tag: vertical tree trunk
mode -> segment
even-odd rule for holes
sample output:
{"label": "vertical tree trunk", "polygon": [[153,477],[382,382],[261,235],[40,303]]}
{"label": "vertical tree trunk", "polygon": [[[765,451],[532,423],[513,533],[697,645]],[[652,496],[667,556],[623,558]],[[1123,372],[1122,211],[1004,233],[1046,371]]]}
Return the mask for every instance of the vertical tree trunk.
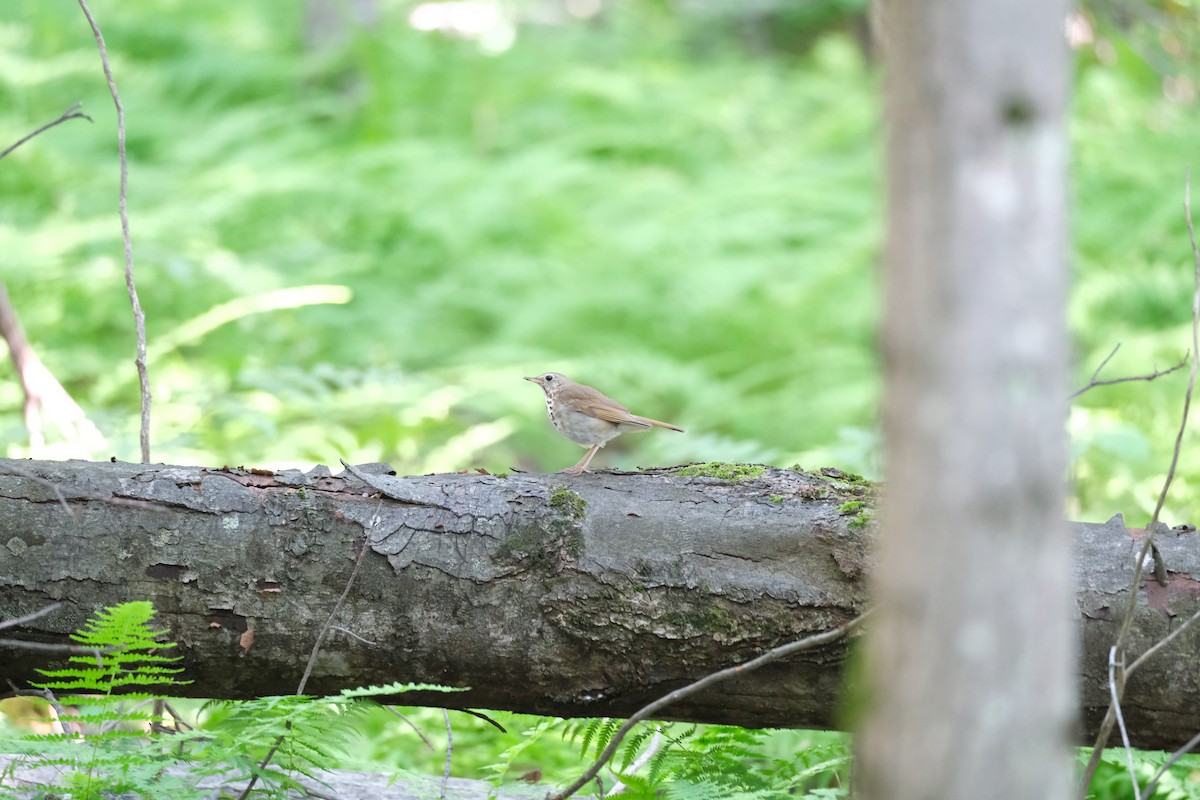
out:
{"label": "vertical tree trunk", "polygon": [[884,11],[888,138],[888,225],[885,324],[887,473],[881,560],[875,587],[877,611],[867,643],[868,704],[860,729],[859,786],[865,798],[1060,798],[1069,796],[1074,663],[1069,548],[1063,521],[1064,425],[1067,368],[1065,327],[1066,153],[1065,119],[1070,64],[1063,33],[1068,4],[1062,0],[889,0]]}

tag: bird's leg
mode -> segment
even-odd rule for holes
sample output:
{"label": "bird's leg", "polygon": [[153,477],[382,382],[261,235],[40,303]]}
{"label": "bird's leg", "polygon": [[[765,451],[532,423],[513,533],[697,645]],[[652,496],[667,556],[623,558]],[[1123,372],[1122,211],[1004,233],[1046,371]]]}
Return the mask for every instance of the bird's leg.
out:
{"label": "bird's leg", "polygon": [[601,445],[596,444],[589,449],[577,464],[562,471],[568,474],[577,475],[585,472],[589,472],[588,465]]}

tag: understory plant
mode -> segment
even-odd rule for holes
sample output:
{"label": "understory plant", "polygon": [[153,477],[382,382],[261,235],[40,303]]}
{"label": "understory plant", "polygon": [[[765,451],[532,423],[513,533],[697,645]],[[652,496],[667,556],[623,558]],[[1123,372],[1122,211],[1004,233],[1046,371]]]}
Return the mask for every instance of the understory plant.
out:
{"label": "understory plant", "polygon": [[47,797],[89,800],[120,795],[178,800],[211,796],[215,788],[257,778],[255,797],[279,797],[299,785],[296,774],[315,778],[318,769],[335,767],[344,757],[347,743],[356,736],[358,716],[376,705],[371,698],[417,690],[454,691],[445,687],[395,683],[387,686],[350,689],[329,697],[296,695],[209,702],[200,709],[201,724],[193,726],[162,710],[171,708],[161,691],[185,686],[178,656],[167,654],[176,644],[165,640],[167,631],[152,627],[153,605],[140,600],[102,609],[71,637],[79,648],[61,669],[38,670],[47,680],[34,683],[56,719],[56,732],[0,737],[0,751],[15,754],[0,775],[0,797]]}

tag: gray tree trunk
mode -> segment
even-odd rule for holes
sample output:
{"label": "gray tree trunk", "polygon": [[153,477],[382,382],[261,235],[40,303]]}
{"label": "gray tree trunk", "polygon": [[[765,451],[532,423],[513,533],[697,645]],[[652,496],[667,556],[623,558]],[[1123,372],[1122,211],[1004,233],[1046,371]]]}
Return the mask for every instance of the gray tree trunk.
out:
{"label": "gray tree trunk", "polygon": [[[317,693],[400,680],[472,687],[464,694],[402,695],[398,702],[492,708],[571,716],[627,716],[658,695],[786,641],[833,627],[863,609],[872,537],[872,487],[832,471],[824,476],[772,469],[742,483],[658,473],[636,474],[390,477],[370,474],[371,488],[354,478],[148,465],[0,461],[0,620],[12,619],[59,600],[62,608],[23,627],[0,631],[0,637],[59,642],[99,607],[136,599],[150,599],[185,659],[190,695],[231,698],[294,692],[316,636],[353,569],[356,541],[370,540],[359,574],[323,647],[307,691]],[[669,718],[758,726],[833,727],[848,642],[841,642],[733,680],[666,711]],[[1084,643],[1079,743],[1090,741],[1107,702],[1105,659],[1124,605],[1137,544],[1118,516],[1105,525],[1075,524],[1076,637]],[[1192,628],[1132,676],[1123,708],[1137,746],[1175,748],[1200,728],[1200,691],[1192,654],[1200,650],[1200,630]],[[1167,588],[1150,583],[1141,601],[1128,652],[1135,657],[1200,607],[1200,553],[1194,534],[1158,537],[1172,578]],[[56,657],[0,646],[0,675],[22,685]],[[998,607],[1017,605],[1031,591],[1025,579],[994,590]],[[946,577],[931,567],[928,577],[935,586]]]}
{"label": "gray tree trunk", "polygon": [[1068,534],[1062,522],[1067,359],[1064,313],[1066,267],[1066,111],[1069,59],[1063,31],[1069,4],[1060,0],[930,2],[897,0],[884,5],[888,194],[884,329],[886,462],[888,466],[881,554],[874,592],[878,612],[866,644],[869,708],[862,724],[857,769],[864,798],[1059,798],[1069,796],[1075,631],[1070,622],[1072,592]]}

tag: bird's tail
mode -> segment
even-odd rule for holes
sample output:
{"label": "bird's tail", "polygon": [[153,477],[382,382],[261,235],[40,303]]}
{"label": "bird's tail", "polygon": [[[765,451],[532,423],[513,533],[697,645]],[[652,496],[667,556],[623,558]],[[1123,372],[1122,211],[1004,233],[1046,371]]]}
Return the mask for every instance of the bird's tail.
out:
{"label": "bird's tail", "polygon": [[634,421],[647,426],[660,427],[679,432],[685,432],[685,430],[672,424],[649,418],[638,416],[633,416]]}

